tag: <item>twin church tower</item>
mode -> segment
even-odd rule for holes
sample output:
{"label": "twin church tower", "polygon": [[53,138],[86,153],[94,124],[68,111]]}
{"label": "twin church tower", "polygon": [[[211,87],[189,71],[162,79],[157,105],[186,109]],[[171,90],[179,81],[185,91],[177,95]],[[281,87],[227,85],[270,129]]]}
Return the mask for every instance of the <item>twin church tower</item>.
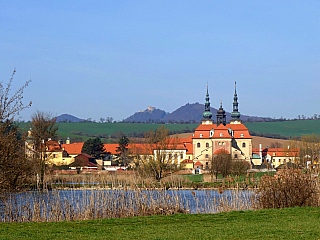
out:
{"label": "twin church tower", "polygon": [[[236,81],[235,83],[235,89],[233,107],[233,111],[231,114],[232,119],[230,122],[230,124],[239,124],[241,123],[240,118],[240,113],[238,110],[238,99],[236,89]],[[202,124],[213,124],[213,120],[211,120],[212,116],[212,114],[210,111],[210,105],[208,89],[208,84],[207,87],[207,91],[205,100],[205,111],[203,114]],[[225,111],[222,106],[222,101],[220,104],[220,107],[217,112],[216,119],[216,123],[218,127],[220,124],[224,124],[222,125],[226,126],[226,116]]]}

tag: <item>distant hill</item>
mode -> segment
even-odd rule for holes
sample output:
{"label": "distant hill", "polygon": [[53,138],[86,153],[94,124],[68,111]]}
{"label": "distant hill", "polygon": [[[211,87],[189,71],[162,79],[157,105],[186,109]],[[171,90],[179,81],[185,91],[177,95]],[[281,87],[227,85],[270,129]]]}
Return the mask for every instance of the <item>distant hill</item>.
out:
{"label": "distant hill", "polygon": [[124,120],[126,122],[147,122],[156,121],[164,118],[167,114],[164,110],[153,108],[155,107],[148,107],[146,110],[137,112],[132,115]]}
{"label": "distant hill", "polygon": [[[187,104],[182,106],[171,113],[166,113],[165,111],[151,107],[144,111],[137,112],[128,118],[123,121],[126,122],[146,122],[151,119],[155,122],[174,122],[189,121],[200,122],[202,118],[202,115],[204,111],[204,104],[195,103],[191,104]],[[246,121],[250,118],[253,121],[261,121],[265,119],[260,117],[253,116],[241,115],[241,120]],[[213,108],[210,108],[213,115],[212,119],[214,120],[216,119],[217,109]],[[227,121],[231,121],[231,115],[228,111],[226,114]]]}
{"label": "distant hill", "polygon": [[71,115],[67,114],[63,114],[56,117],[57,120],[55,120],[59,123],[74,122],[81,122],[85,120],[83,119],[81,119]]}

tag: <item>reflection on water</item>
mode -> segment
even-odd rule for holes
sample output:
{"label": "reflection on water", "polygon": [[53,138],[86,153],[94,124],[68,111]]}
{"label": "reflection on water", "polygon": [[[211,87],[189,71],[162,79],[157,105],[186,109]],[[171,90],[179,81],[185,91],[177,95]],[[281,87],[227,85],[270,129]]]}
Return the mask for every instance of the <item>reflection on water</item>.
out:
{"label": "reflection on water", "polygon": [[51,221],[74,220],[119,217],[142,216],[157,214],[172,214],[181,212],[198,213],[214,213],[233,210],[244,210],[251,209],[253,192],[240,190],[226,190],[221,194],[215,190],[134,190],[130,191],[118,190],[54,190],[56,191],[40,192],[36,191],[12,194],[6,204],[6,209],[1,214],[2,221],[14,221],[16,217],[18,222],[29,221]]}

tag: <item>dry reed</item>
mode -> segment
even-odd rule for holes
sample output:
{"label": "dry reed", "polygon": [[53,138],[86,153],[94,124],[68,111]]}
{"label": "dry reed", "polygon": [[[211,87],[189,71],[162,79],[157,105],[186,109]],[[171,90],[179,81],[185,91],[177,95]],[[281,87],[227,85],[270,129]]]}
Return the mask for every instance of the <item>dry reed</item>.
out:
{"label": "dry reed", "polygon": [[[155,215],[166,215],[178,213],[214,213],[238,210],[253,210],[263,208],[279,208],[297,206],[320,206],[320,194],[318,180],[310,175],[303,174],[300,170],[285,170],[278,173],[277,177],[263,176],[257,191],[225,190],[222,186],[217,190],[198,190],[193,191],[167,190],[167,186],[177,189],[185,180],[180,177],[167,178],[160,184],[155,182],[151,179],[143,179],[135,175],[119,174],[76,176],[77,181],[69,177],[68,181],[81,183],[87,181],[91,183],[99,182],[111,184],[113,190],[102,189],[99,185],[95,185],[93,189],[84,188],[61,191],[56,190],[44,192],[27,192],[8,195],[6,199],[1,202],[3,205],[0,222],[29,222],[33,221],[40,222],[86,220],[104,218],[116,218]],[[249,181],[249,174],[245,180]]]}
{"label": "dry reed", "polygon": [[255,207],[257,209],[266,208],[275,208],[300,207],[309,206],[316,207],[320,206],[320,195],[319,182],[317,177],[313,177],[309,174],[305,174],[299,169],[287,169],[285,170],[279,171],[277,175],[273,176],[268,176],[266,175],[262,177],[260,182],[259,187],[256,192]]}

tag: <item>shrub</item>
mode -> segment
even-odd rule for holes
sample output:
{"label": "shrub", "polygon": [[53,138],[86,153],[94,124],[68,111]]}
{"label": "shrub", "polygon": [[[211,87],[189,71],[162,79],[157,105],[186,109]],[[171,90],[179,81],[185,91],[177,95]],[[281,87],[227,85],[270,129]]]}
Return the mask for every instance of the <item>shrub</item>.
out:
{"label": "shrub", "polygon": [[265,208],[263,209],[273,208],[302,207],[306,206],[319,207],[319,196],[320,198],[318,180],[309,174],[305,174],[299,169],[287,169],[278,172],[278,174],[274,176],[270,176],[264,175],[261,179],[260,183],[258,187],[256,198],[256,208]]}

